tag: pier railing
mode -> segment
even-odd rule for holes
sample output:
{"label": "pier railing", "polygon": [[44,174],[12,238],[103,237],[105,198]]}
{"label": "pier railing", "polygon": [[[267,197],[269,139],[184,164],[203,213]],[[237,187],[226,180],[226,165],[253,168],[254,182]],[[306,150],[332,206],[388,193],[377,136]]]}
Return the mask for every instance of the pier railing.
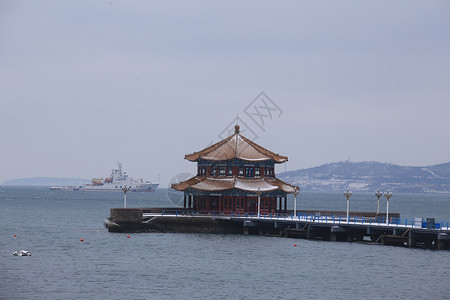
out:
{"label": "pier railing", "polygon": [[173,216],[177,217],[190,216],[209,216],[227,218],[238,218],[254,220],[283,220],[290,221],[341,224],[373,225],[409,228],[419,228],[439,230],[449,230],[450,226],[450,221],[420,218],[409,218],[392,217],[386,218],[386,216],[369,217],[358,215],[350,215],[347,221],[346,215],[338,214],[323,215],[319,213],[310,213],[298,212],[294,215],[293,213],[269,213],[265,212],[259,214],[255,212],[236,212],[232,211],[226,212],[220,211],[206,211],[196,210],[174,209],[169,208],[158,211],[148,211],[144,210],[144,217],[157,216]]}

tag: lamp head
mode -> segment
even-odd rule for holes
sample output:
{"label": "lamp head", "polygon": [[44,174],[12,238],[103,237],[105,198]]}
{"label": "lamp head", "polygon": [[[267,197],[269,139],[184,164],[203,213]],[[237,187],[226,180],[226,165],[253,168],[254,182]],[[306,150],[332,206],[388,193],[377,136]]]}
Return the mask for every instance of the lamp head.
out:
{"label": "lamp head", "polygon": [[346,198],[348,199],[351,195],[352,197],[352,193],[351,190],[350,192],[348,188],[344,193],[344,196],[348,197]]}
{"label": "lamp head", "polygon": [[384,193],[380,192],[379,188],[378,190],[375,194],[378,198],[379,199],[383,194]]}
{"label": "lamp head", "polygon": [[387,190],[384,195],[387,199],[388,202],[390,200],[388,199],[392,196],[392,192],[389,190]]}

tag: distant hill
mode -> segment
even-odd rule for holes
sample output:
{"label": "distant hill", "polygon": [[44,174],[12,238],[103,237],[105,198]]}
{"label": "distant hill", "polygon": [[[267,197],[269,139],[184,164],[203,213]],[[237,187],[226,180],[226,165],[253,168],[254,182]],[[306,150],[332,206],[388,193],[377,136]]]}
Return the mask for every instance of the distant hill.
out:
{"label": "distant hill", "polygon": [[64,186],[81,185],[85,184],[90,183],[90,180],[83,179],[77,178],[59,178],[39,177],[35,177],[33,178],[26,178],[10,180],[4,182],[3,185],[26,186]]}
{"label": "distant hill", "polygon": [[326,164],[316,167],[281,173],[277,176],[286,182],[298,185],[304,191],[342,191],[348,188],[361,191],[375,191],[379,189],[384,190],[389,189],[399,192],[427,192],[450,193],[450,163],[422,167],[402,166],[378,162],[352,162],[347,161]]}

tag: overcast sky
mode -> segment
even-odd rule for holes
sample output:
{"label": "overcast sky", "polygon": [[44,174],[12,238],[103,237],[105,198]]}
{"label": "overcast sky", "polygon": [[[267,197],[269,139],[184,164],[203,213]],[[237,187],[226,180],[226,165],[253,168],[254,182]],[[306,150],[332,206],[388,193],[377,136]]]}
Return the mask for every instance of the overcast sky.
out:
{"label": "overcast sky", "polygon": [[131,177],[157,180],[159,174],[163,188],[176,173],[195,171],[195,164],[184,160],[185,154],[200,150],[229,133],[225,131],[238,115],[247,135],[266,148],[290,158],[278,171],[299,169],[337,161],[379,161],[405,165],[431,165],[450,161],[450,1],[132,1],[128,0],[46,1],[0,0],[0,183],[10,179],[28,177],[106,177],[119,160]]}

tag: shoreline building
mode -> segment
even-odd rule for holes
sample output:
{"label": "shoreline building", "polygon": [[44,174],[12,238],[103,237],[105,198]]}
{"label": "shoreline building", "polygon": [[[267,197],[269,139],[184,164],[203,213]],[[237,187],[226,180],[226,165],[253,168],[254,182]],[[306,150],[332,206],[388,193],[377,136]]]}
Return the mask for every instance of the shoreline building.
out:
{"label": "shoreline building", "polygon": [[285,163],[289,158],[272,152],[251,141],[240,134],[240,126],[236,125],[234,134],[200,151],[185,155],[185,159],[197,163],[197,175],[185,181],[172,185],[173,189],[184,192],[184,208],[201,213],[215,212],[220,213],[229,213],[233,212],[246,213],[257,213],[266,214],[287,211],[287,195],[299,192],[299,187],[284,182],[275,176],[275,164]]}

